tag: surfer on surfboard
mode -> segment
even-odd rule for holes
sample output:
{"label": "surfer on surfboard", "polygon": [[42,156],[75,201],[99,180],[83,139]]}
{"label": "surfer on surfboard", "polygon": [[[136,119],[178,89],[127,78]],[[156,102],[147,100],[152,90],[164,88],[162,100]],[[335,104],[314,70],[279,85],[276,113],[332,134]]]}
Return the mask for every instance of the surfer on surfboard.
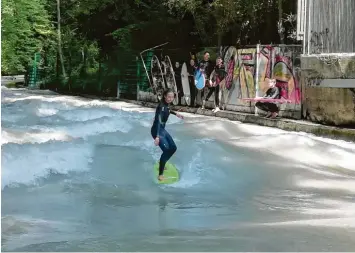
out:
{"label": "surfer on surfboard", "polygon": [[174,93],[172,89],[168,89],[164,91],[162,100],[160,102],[157,107],[153,124],[151,128],[151,134],[154,140],[154,144],[160,147],[163,152],[160,159],[159,164],[159,173],[158,180],[165,180],[163,175],[166,162],[170,159],[175,152],[176,152],[177,148],[174,141],[170,135],[165,129],[165,126],[170,114],[170,113],[175,115],[180,118],[183,119],[182,115],[176,112],[170,110],[169,105],[174,99]]}

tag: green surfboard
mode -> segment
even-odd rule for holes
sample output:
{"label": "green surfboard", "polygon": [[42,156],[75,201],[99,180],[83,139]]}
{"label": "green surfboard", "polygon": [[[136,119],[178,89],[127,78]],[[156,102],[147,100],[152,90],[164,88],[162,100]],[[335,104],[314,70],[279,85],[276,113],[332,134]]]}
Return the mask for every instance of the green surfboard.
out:
{"label": "green surfboard", "polygon": [[179,179],[179,173],[176,167],[171,163],[167,162],[165,166],[166,170],[164,170],[163,176],[166,178],[160,182],[157,178],[159,174],[159,160],[154,166],[154,170],[156,178],[159,184],[171,184],[177,182]]}

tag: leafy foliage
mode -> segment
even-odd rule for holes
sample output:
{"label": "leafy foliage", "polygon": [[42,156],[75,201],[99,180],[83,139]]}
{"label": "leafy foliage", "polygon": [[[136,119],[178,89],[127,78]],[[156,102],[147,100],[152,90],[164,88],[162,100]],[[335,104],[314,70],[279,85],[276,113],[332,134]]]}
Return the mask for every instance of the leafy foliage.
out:
{"label": "leafy foliage", "polygon": [[2,0],[2,55],[2,72],[11,74],[12,73],[21,73],[25,72],[27,67],[31,64],[35,52],[41,51],[45,48],[49,48],[53,47],[53,42],[55,38],[54,28],[51,22],[50,17],[46,9],[46,0]]}
{"label": "leafy foliage", "polygon": [[[196,45],[209,47],[224,44],[229,45],[255,43],[279,43],[278,24],[282,12],[286,36],[291,42],[295,19],[290,19],[294,10],[293,1],[277,0],[126,0],[60,0],[61,31],[63,64],[69,78],[66,85],[68,89],[73,89],[77,86],[95,85],[101,87],[104,78],[115,80],[125,65],[129,65],[134,60],[133,53],[168,41],[170,47],[178,47],[191,48]],[[58,51],[57,16],[57,2],[48,0],[2,0],[2,72],[8,74],[24,73],[32,63],[34,54],[40,50],[43,59],[40,66],[50,78],[62,79],[61,62]]]}

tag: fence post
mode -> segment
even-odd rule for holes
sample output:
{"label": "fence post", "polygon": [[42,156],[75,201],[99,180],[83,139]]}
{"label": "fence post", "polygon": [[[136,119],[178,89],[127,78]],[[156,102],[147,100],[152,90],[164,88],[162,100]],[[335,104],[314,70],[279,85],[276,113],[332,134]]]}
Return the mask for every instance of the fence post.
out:
{"label": "fence post", "polygon": [[36,84],[37,84],[37,61],[38,61],[40,57],[40,53],[38,52],[37,51],[34,55],[34,58],[33,65],[29,80],[29,88],[38,88]]}
{"label": "fence post", "polygon": [[140,70],[141,68],[140,61],[137,55],[136,58],[136,63],[137,67],[136,71],[137,79],[137,93],[136,98],[137,102],[139,98],[139,93],[140,89],[143,84],[142,83],[141,71]]}
{"label": "fence post", "polygon": [[[256,55],[256,72],[255,77],[256,75],[255,88],[255,97],[257,97],[259,93],[259,69],[260,53],[260,44],[257,44]],[[258,115],[258,109],[255,105],[254,110],[254,114],[257,115]]]}

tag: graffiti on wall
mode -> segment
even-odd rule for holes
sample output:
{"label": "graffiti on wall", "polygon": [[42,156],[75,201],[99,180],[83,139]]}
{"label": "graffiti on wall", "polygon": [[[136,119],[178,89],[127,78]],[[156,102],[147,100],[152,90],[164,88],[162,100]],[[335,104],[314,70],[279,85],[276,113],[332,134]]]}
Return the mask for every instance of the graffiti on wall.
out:
{"label": "graffiti on wall", "polygon": [[318,32],[316,31],[311,31],[311,35],[309,43],[310,43],[310,53],[312,54],[316,54],[323,53],[327,51],[329,51],[329,29],[327,28],[323,30]]}
{"label": "graffiti on wall", "polygon": [[298,74],[294,66],[295,59],[300,53],[300,48],[289,48],[274,46],[260,46],[259,50],[255,48],[239,49],[235,51],[236,53],[234,57],[235,61],[235,66],[233,76],[233,86],[227,103],[232,104],[241,104],[241,100],[244,98],[253,98],[256,96],[263,96],[268,88],[268,79],[272,78],[276,79],[276,84],[280,89],[281,96],[292,103],[296,104],[300,104],[300,91]]}
{"label": "graffiti on wall", "polygon": [[299,80],[297,74],[293,65],[292,57],[286,56],[279,49],[281,48],[275,48],[276,52],[275,57],[275,61],[273,69],[273,78],[276,79],[276,84],[280,89],[281,93],[281,97],[291,101],[291,103],[300,104],[300,96],[301,92]]}
{"label": "graffiti on wall", "polygon": [[273,55],[274,51],[274,47],[270,46],[264,46],[259,49],[258,56],[258,67],[257,78],[256,88],[258,91],[258,96],[261,96],[266,92],[267,88],[267,84],[266,80],[272,77],[272,70],[274,58]]}
{"label": "graffiti on wall", "polygon": [[237,93],[236,94],[237,98],[250,97],[255,97],[255,79],[254,79],[256,71],[256,49],[239,49],[235,58],[236,60],[236,65],[234,73],[234,82],[236,85],[236,89]]}
{"label": "graffiti on wall", "polygon": [[295,57],[299,54],[298,50],[292,50],[292,48],[288,48],[275,46],[266,46],[260,48],[258,64],[258,81],[257,85],[258,95],[261,96],[266,92],[268,83],[267,82],[268,79],[272,78],[276,80],[276,85],[280,90],[281,97],[295,104],[300,104],[300,90],[298,74],[294,65]]}
{"label": "graffiti on wall", "polygon": [[[248,48],[238,49],[234,46],[222,47],[218,49],[214,48],[205,48],[192,55],[196,57],[196,62],[202,59],[204,51],[209,51],[211,56],[210,60],[214,64],[217,56],[222,56],[227,74],[225,78],[225,87],[223,88],[224,96],[224,104],[251,107],[250,103],[243,100],[246,98],[253,98],[264,95],[268,88],[268,79],[272,78],[276,80],[276,84],[280,90],[281,96],[291,104],[300,104],[300,94],[301,96],[298,72],[299,59],[301,51],[301,46],[288,46],[260,45],[253,48]],[[186,53],[186,60],[182,61],[171,56],[172,62],[176,62],[189,68],[191,53]],[[192,90],[185,90],[189,85],[177,85],[177,94],[183,98],[185,92],[192,95]],[[182,75],[182,68],[177,69],[174,67],[175,75]],[[159,73],[159,78],[166,80],[165,73],[163,70],[163,73]],[[213,102],[215,96],[211,96],[209,100]],[[165,87],[172,87],[170,85],[165,82]],[[198,104],[203,102],[197,97]],[[182,82],[177,79],[177,83]],[[164,69],[164,63],[161,68]],[[190,87],[194,85],[190,83]]]}

